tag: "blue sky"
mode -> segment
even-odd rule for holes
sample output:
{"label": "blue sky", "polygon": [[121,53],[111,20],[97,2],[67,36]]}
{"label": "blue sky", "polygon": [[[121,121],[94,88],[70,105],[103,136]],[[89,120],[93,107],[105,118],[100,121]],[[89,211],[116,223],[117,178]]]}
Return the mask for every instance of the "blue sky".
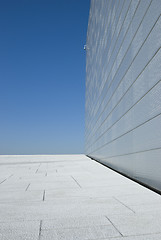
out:
{"label": "blue sky", "polygon": [[10,0],[2,0],[0,3],[0,154],[47,154],[84,153],[84,125],[85,85],[85,54],[83,47],[86,41],[86,37],[90,0],[84,0]]}

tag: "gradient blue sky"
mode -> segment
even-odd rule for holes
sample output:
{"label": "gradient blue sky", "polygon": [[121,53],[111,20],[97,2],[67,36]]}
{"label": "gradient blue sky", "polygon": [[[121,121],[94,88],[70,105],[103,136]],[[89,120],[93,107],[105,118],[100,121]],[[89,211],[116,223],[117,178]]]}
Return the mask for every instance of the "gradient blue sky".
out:
{"label": "gradient blue sky", "polygon": [[51,154],[80,153],[84,153],[84,126],[85,84],[85,52],[82,48],[86,41],[86,37],[90,0],[1,0],[0,3],[0,154]]}

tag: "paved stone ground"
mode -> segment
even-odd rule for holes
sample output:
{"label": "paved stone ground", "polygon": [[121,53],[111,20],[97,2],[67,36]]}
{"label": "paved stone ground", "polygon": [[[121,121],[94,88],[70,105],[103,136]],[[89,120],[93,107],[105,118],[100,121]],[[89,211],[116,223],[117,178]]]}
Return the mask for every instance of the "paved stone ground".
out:
{"label": "paved stone ground", "polygon": [[83,155],[61,155],[59,156],[53,155],[47,156],[0,156],[0,240],[88,240],[99,240],[108,239],[123,240],[161,240],[161,196],[120,175],[96,162],[91,160]]}

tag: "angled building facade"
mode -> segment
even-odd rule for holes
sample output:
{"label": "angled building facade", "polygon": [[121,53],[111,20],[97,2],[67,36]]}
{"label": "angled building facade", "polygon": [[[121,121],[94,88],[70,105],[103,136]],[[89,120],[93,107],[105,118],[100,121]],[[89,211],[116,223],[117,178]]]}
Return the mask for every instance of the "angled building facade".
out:
{"label": "angled building facade", "polygon": [[89,17],[86,48],[86,114],[85,151],[88,156],[114,169],[161,192],[161,0],[91,0],[90,12]]}

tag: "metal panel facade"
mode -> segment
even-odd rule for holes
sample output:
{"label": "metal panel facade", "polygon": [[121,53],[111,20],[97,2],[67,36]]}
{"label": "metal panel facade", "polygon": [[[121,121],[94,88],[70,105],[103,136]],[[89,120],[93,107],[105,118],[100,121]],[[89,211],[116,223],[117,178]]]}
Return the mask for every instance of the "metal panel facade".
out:
{"label": "metal panel facade", "polygon": [[86,114],[85,151],[87,155],[115,169],[160,191],[161,191],[161,0],[91,0],[87,37],[86,50]]}

